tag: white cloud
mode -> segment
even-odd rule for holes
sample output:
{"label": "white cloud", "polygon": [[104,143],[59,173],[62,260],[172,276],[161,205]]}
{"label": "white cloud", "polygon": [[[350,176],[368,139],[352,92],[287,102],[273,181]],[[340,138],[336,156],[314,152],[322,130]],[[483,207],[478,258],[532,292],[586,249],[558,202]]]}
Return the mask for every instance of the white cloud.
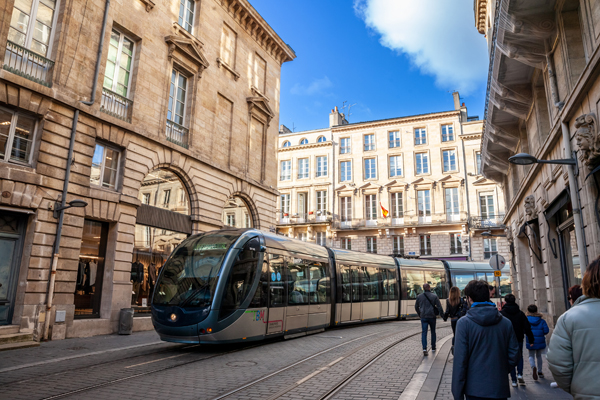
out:
{"label": "white cloud", "polygon": [[458,90],[466,94],[485,84],[488,68],[488,60],[486,42],[483,36],[479,34],[474,24],[473,0],[354,0],[355,11],[365,22],[367,26],[381,36],[380,43],[384,46],[407,55],[422,72],[434,76],[438,87],[450,90]]}
{"label": "white cloud", "polygon": [[329,78],[325,75],[323,78],[315,79],[309,84],[307,86],[296,83],[291,89],[291,93],[297,95],[312,95],[321,93],[325,90],[332,87],[333,85]]}

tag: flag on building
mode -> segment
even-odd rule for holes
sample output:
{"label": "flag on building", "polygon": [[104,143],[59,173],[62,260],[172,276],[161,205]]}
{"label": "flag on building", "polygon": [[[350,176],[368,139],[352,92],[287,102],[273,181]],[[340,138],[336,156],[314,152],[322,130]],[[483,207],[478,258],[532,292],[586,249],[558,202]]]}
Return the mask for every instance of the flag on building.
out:
{"label": "flag on building", "polygon": [[384,218],[387,218],[389,214],[388,210],[386,210],[382,205],[380,201],[380,206],[382,210],[382,214]]}

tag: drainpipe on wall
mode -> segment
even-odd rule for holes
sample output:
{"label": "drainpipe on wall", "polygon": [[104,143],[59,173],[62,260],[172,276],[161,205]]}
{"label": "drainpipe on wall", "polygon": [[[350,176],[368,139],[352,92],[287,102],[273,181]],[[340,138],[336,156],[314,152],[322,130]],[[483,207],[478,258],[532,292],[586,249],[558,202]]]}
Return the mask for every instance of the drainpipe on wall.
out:
{"label": "drainpipe on wall", "polygon": [[331,245],[332,249],[334,246],[334,242],[333,238],[334,234],[333,232],[335,220],[336,195],[335,188],[336,170],[335,151],[335,147],[336,143],[333,136],[333,131],[331,131],[332,149],[332,158],[331,167],[332,165],[331,171],[332,177],[331,196],[332,200],[331,215],[331,220],[330,224],[331,228],[331,237],[332,235]]}
{"label": "drainpipe on wall", "polygon": [[[463,158],[464,169],[465,185],[466,198],[467,212],[467,233],[469,236],[469,261],[472,261],[472,242],[470,234],[470,223],[471,219],[470,208],[469,191],[468,187],[469,185],[467,172],[466,153],[465,147],[464,138],[461,137],[462,146]],[[462,122],[460,122],[461,136],[463,133]]]}
{"label": "drainpipe on wall", "polygon": [[[585,238],[583,228],[583,223],[579,198],[579,188],[577,180],[575,176],[573,165],[566,165],[570,189],[570,195],[574,218],[573,217],[577,244],[577,249],[579,254],[580,260],[581,275],[583,275],[588,264],[587,250],[585,244]],[[565,157],[572,157],[572,153],[569,129],[567,122],[561,120],[562,135],[563,143],[565,150]]]}
{"label": "drainpipe on wall", "polygon": [[[46,312],[42,337],[43,340],[48,340],[51,312],[53,302],[60,245],[65,209],[59,210],[59,218],[56,235],[53,248],[53,256],[50,270],[50,274],[46,300]],[[79,111],[77,108],[74,114],[71,132],[69,149],[61,200],[61,208],[65,207],[68,190],[71,168],[74,161],[73,154],[77,126],[78,122]],[[110,0],[106,0],[100,39],[98,50],[93,82],[91,101],[81,103],[90,106],[95,103],[96,92],[102,53],[110,4]]]}

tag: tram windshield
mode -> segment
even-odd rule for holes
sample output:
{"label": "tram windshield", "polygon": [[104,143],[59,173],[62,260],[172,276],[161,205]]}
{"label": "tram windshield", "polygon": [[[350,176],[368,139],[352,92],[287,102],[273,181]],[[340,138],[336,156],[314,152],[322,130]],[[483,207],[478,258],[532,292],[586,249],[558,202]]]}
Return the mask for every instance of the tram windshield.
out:
{"label": "tram windshield", "polygon": [[232,233],[222,232],[189,238],[183,242],[165,264],[154,291],[153,304],[158,305],[178,305],[182,307],[207,307],[211,305],[217,284],[223,259],[231,244],[239,237],[239,233]]}

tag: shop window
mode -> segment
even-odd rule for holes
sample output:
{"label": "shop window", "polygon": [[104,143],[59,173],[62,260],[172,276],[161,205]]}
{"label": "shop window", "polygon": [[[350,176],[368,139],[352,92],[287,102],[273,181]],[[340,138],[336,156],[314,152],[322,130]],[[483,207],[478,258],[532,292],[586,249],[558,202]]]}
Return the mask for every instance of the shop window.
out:
{"label": "shop window", "polygon": [[75,313],[75,318],[81,318],[100,317],[100,311],[102,287],[104,272],[106,246],[108,231],[108,224],[106,223],[85,219],[83,229],[77,274],[76,286],[74,295]]}

